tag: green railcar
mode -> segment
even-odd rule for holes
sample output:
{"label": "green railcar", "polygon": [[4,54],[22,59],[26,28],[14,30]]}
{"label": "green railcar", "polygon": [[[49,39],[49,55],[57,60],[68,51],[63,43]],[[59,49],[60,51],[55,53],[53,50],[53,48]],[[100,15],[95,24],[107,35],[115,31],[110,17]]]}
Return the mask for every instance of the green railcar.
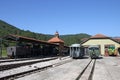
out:
{"label": "green railcar", "polygon": [[100,53],[100,49],[98,45],[92,45],[91,47],[90,45],[88,50],[90,51],[88,51],[91,58],[91,59],[95,59],[99,58]]}
{"label": "green railcar", "polygon": [[113,45],[109,46],[108,51],[110,56],[114,56],[115,54],[115,46],[111,46]]}

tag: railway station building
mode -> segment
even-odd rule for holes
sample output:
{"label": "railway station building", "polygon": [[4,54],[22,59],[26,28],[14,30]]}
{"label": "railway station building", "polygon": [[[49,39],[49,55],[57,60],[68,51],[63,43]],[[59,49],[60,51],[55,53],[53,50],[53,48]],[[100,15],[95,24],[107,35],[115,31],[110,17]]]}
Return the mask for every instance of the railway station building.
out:
{"label": "railway station building", "polygon": [[47,41],[40,40],[36,39],[23,36],[11,34],[9,34],[3,37],[4,40],[6,40],[6,42],[10,42],[7,44],[9,45],[6,50],[7,54],[8,57],[13,58],[24,58],[28,57],[26,58],[31,57],[45,57],[56,56],[64,54],[64,55],[68,55],[69,49],[69,47],[64,45],[64,41],[63,40],[59,38],[59,34],[60,33],[56,32],[54,37]]}
{"label": "railway station building", "polygon": [[[57,56],[58,52],[58,50],[56,50],[56,47],[59,47],[59,45],[54,43],[41,40],[39,40],[32,38],[22,36],[10,34],[4,37],[4,39],[8,41],[10,42],[8,43],[13,43],[8,45],[10,46],[8,46],[6,51],[8,56],[8,57],[13,58],[19,58],[34,57],[42,57],[53,56]],[[65,42],[61,43],[64,44],[64,43]],[[64,45],[63,46],[64,48]]]}
{"label": "railway station building", "polygon": [[119,55],[120,49],[120,38],[113,38],[106,36],[102,34],[96,34],[96,35],[89,38],[85,40],[81,43],[83,47],[84,46],[87,52],[88,47],[91,45],[99,45],[99,47],[101,55],[107,56],[112,55]]}

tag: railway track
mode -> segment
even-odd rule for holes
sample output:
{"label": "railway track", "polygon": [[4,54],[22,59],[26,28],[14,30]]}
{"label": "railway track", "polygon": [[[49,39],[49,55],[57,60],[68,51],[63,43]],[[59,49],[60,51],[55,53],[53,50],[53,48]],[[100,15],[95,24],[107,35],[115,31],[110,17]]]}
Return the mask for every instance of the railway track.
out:
{"label": "railway track", "polygon": [[21,58],[19,59],[2,59],[1,58],[0,63],[11,62],[21,61],[30,60],[39,59],[37,58]]}
{"label": "railway track", "polygon": [[93,75],[96,61],[96,59],[92,59],[85,67],[75,80],[92,80]]}
{"label": "railway track", "polygon": [[43,66],[44,67],[37,67],[34,69],[22,72],[10,75],[4,76],[5,77],[0,77],[0,80],[12,80],[22,77],[35,73],[46,70],[46,69],[53,68],[57,66],[64,65],[62,64],[68,63],[74,60],[70,59],[66,59],[68,60],[63,59],[63,61],[51,64]]}
{"label": "railway track", "polygon": [[14,63],[16,62],[9,64],[11,63],[7,64],[1,63],[0,67],[0,71],[2,71],[15,68],[27,65],[35,64],[36,63],[43,62],[51,60],[57,59],[57,57],[52,57],[54,58],[46,58],[35,60],[29,61],[31,60],[29,60],[25,62],[18,62]]}

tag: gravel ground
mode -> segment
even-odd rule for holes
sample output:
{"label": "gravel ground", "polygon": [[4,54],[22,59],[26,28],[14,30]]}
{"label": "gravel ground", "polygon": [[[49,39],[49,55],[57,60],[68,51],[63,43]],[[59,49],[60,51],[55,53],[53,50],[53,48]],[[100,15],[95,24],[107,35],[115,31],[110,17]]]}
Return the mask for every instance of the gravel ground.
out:
{"label": "gravel ground", "polygon": [[87,65],[90,60],[91,59],[80,59],[82,60],[78,59],[80,60],[75,60],[71,62],[65,64],[52,68],[49,69],[41,72],[37,73],[24,77],[17,79],[18,80],[75,80],[82,71],[85,66]]}
{"label": "gravel ground", "polygon": [[[68,63],[58,66],[54,67],[55,68],[50,68],[46,70],[39,72],[29,75],[26,76],[21,78],[15,79],[18,80],[75,80],[90,60],[91,59],[76,59]],[[104,57],[101,59],[97,59],[96,61],[95,70],[94,68],[93,79],[91,80],[120,80],[120,57]],[[1,71],[0,74],[0,76],[3,76],[7,74],[12,74],[16,72],[32,69],[37,67],[41,67],[47,65],[48,65],[66,60],[67,59],[61,59],[63,60],[55,59],[57,60],[48,61],[50,62],[39,63],[29,66],[23,67],[25,68],[19,68],[8,70],[4,72]]]}
{"label": "gravel ground", "polygon": [[105,57],[102,59],[97,60],[94,73],[93,80],[120,80],[120,57]]}

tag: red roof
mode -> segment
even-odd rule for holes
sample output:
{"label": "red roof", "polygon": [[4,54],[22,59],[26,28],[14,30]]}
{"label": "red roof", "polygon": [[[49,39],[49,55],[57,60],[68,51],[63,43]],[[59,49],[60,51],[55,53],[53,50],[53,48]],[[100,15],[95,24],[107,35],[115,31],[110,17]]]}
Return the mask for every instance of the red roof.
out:
{"label": "red roof", "polygon": [[48,42],[53,43],[64,43],[64,41],[59,38],[56,36],[54,37],[49,40],[48,41]]}
{"label": "red roof", "polygon": [[108,37],[102,34],[95,34],[97,35],[90,37],[93,38],[108,38]]}
{"label": "red roof", "polygon": [[120,42],[120,38],[113,38],[115,41]]}
{"label": "red roof", "polygon": [[89,39],[90,38],[82,38],[81,41],[83,42]]}
{"label": "red roof", "polygon": [[3,38],[7,40],[18,41],[28,42],[35,43],[41,43],[51,45],[55,45],[57,44],[50,43],[46,41],[40,40],[39,40],[32,38],[22,36],[10,34],[4,37]]}
{"label": "red roof", "polygon": [[86,42],[91,39],[110,39],[120,44],[120,38],[111,38],[102,34],[96,34],[96,35],[91,37],[88,39],[82,41],[81,44],[85,43]]}

